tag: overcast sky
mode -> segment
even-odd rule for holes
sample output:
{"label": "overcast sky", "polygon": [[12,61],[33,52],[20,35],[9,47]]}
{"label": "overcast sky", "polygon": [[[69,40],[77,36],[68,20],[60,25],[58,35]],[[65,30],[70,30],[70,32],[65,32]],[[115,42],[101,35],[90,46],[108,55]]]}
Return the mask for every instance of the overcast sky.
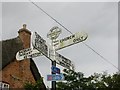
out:
{"label": "overcast sky", "polygon": [[[118,3],[116,2],[65,2],[61,2],[57,3],[53,2],[44,2],[46,3],[41,2],[37,3],[38,2],[35,3],[43,9],[67,28],[73,33],[84,31],[88,34],[88,39],[84,42],[86,43],[90,46],[96,51],[98,52],[106,58],[113,64],[117,67],[118,67]],[[47,37],[47,34],[52,27],[55,26],[62,28],[62,32],[59,37],[58,39],[61,39],[67,36],[72,35],[54,21],[37,8],[31,3],[29,2],[24,3],[20,2],[15,3],[15,2],[8,2],[6,3],[2,3],[2,40],[11,39],[9,38],[14,38],[19,35],[17,34],[18,30],[23,27],[22,26],[24,23],[27,24],[27,28],[32,32],[36,31],[37,32],[48,42],[50,43],[50,41]],[[61,54],[73,61],[75,65],[75,70],[81,72],[83,72],[87,77],[95,72],[101,73],[104,71],[106,71],[111,74],[116,72],[118,70],[115,68],[110,64],[105,61],[99,56],[87,47],[82,43],[77,44],[63,49],[58,51]],[[46,81],[46,78],[49,73],[50,75],[51,62],[45,56],[41,56],[34,59],[34,60],[39,70],[39,71],[44,78],[45,84],[49,86],[50,86],[50,82]],[[62,66],[57,65],[61,68],[61,72],[63,70]]]}

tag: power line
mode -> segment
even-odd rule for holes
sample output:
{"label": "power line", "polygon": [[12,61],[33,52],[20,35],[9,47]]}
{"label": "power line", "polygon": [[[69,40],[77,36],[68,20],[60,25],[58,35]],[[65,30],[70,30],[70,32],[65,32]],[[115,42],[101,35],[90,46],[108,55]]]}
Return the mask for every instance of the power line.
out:
{"label": "power line", "polygon": [[[50,15],[40,7],[36,4],[30,0],[29,0],[32,4],[36,6],[39,10],[43,12],[49,17],[52,19],[61,26],[67,31],[71,34],[73,35],[73,33],[63,25]],[[84,42],[81,42],[90,49],[104,60],[108,63],[110,64],[119,71],[120,71],[118,68],[119,67],[117,67],[113,64],[107,59],[96,51],[94,49]]]}
{"label": "power line", "polygon": [[29,1],[33,4],[43,12],[52,19],[61,26],[70,33],[73,34],[70,30],[69,30],[63,25],[54,18],[51,16],[41,8],[36,4],[30,0]]}
{"label": "power line", "polygon": [[98,55],[104,60],[107,62],[120,71],[118,68],[107,59],[100,54],[88,45],[84,42],[81,42],[85,45]]}

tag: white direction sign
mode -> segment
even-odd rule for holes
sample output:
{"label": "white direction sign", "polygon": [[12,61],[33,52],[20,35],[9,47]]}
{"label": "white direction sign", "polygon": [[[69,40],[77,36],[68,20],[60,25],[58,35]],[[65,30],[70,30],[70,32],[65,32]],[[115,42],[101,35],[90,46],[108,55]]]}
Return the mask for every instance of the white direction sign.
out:
{"label": "white direction sign", "polygon": [[56,50],[58,50],[69,46],[75,44],[86,40],[88,36],[86,33],[80,32],[78,32],[70,36],[63,38],[64,39],[54,41],[54,46]]}
{"label": "white direction sign", "polygon": [[[48,46],[46,42],[40,35],[35,32],[35,34],[34,32],[35,37],[33,37],[33,42],[32,43],[34,48],[35,48],[39,51],[49,59],[52,61],[54,61],[54,55],[52,54],[51,54],[53,50],[51,49],[53,48],[49,48],[52,46]],[[67,68],[71,68],[73,65],[72,63],[71,65],[71,61],[63,56],[59,54],[56,52],[55,53],[57,54],[55,54],[56,63],[62,66]]]}
{"label": "white direction sign", "polygon": [[74,66],[72,62],[70,61],[72,60],[70,60],[56,52],[55,59],[56,59],[56,63],[60,65],[69,69],[74,69]]}
{"label": "white direction sign", "polygon": [[24,49],[17,52],[16,57],[17,60],[23,60],[24,59],[37,57],[42,55],[43,54],[36,49],[30,48],[26,48],[28,49]]}
{"label": "white direction sign", "polygon": [[[28,49],[24,49],[17,52],[16,57],[16,58],[18,61],[23,60],[29,58],[34,58],[40,56],[42,56],[42,53],[36,49],[30,48],[26,48]],[[56,52],[55,59],[56,59],[56,63],[62,66],[70,69],[70,68],[73,69],[74,67],[71,61],[63,56]],[[49,52],[49,56],[48,56],[50,60],[54,60],[54,58],[50,53],[52,52]],[[53,51],[52,50],[49,46],[49,51]]]}
{"label": "white direction sign", "polygon": [[36,31],[33,36],[33,40],[32,43],[33,47],[39,51],[44,55],[45,55],[47,58],[49,54],[47,53],[49,52],[48,49],[49,51],[47,44],[46,46],[46,42],[39,34],[38,35]]}
{"label": "white direction sign", "polygon": [[33,47],[43,54],[45,56],[52,61],[55,61],[53,59],[49,57],[49,51],[50,49],[45,40],[38,34],[37,33],[36,31],[33,35],[33,39],[32,43]]}

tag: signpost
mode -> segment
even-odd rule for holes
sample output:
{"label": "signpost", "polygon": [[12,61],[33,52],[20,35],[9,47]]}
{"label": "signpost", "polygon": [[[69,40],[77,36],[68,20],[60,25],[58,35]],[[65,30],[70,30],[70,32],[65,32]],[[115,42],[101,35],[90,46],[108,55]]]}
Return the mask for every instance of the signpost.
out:
{"label": "signpost", "polygon": [[84,33],[78,32],[70,36],[64,38],[60,40],[57,40],[53,42],[54,44],[55,49],[58,50],[72,45],[86,40],[88,36],[86,33]]}
{"label": "signpost", "polygon": [[[52,66],[56,66],[56,57],[55,59],[56,52],[55,48],[53,44],[54,40],[55,42],[57,38],[61,32],[61,29],[57,27],[53,27],[53,29],[52,27],[47,35],[48,38],[51,39],[52,43],[51,41],[52,48],[53,49],[49,51],[52,51],[50,53],[50,57],[52,54],[52,58],[53,62],[52,60]],[[52,81],[52,90],[56,90],[56,81]],[[50,73],[54,74],[56,73],[52,72]]]}
{"label": "signpost", "polygon": [[20,60],[28,58],[32,58],[42,55],[46,56],[46,57],[52,61],[52,69],[51,67],[52,71],[52,75],[47,75],[47,79],[48,81],[52,81],[52,90],[56,90],[56,81],[64,80],[64,75],[62,74],[60,74],[60,69],[56,67],[56,63],[60,65],[69,69],[74,69],[74,66],[71,60],[68,59],[56,52],[56,50],[60,50],[61,49],[72,45],[86,40],[88,36],[86,33],[81,33],[79,32],[67,37],[60,40],[56,40],[60,33],[61,33],[61,29],[56,26],[54,27],[53,27],[47,35],[47,37],[51,39],[52,41],[51,45],[47,44],[45,40],[38,34],[37,33],[36,31],[33,35],[33,37],[32,44],[34,48],[35,49],[30,48],[21,50],[18,52],[17,51],[16,58],[18,60]]}

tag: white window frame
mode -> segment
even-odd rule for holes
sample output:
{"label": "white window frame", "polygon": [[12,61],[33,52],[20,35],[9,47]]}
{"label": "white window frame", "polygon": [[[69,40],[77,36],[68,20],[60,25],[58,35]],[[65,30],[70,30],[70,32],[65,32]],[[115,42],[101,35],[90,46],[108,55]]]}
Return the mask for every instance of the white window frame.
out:
{"label": "white window frame", "polygon": [[0,81],[0,90],[6,89],[4,90],[9,90],[9,86],[11,86],[7,83],[3,82]]}

